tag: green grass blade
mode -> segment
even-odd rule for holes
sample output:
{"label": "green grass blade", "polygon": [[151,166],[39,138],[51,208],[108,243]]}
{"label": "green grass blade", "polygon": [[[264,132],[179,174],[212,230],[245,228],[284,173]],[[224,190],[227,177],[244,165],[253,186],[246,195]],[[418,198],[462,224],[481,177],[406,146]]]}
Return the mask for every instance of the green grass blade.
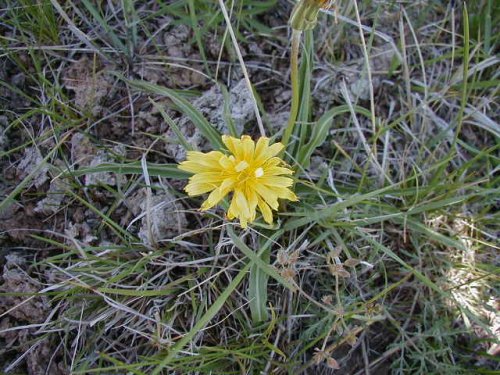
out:
{"label": "green grass blade", "polygon": [[151,375],[158,375],[175,357],[184,347],[185,345],[189,343],[200,330],[204,329],[207,325],[223,307],[226,301],[242,281],[247,274],[253,262],[251,261],[242,268],[238,274],[227,287],[214,302],[203,316],[196,323],[190,331],[185,335],[171,348],[166,356],[158,366],[152,371]]}
{"label": "green grass blade", "polygon": [[190,118],[193,123],[209,141],[214,149],[222,149],[223,147],[221,136],[217,131],[204,117],[195,107],[180,95],[173,90],[154,84],[142,81],[132,80],[126,80],[127,83],[136,88],[159,95],[165,96],[172,100],[179,110]]}
{"label": "green grass blade", "polygon": [[394,184],[365,194],[353,195],[348,197],[344,200],[333,204],[323,209],[312,211],[307,211],[298,214],[299,218],[288,220],[284,227],[285,230],[293,230],[305,225],[309,225],[313,222],[319,222],[328,219],[330,220],[340,214],[344,209],[362,202],[373,198],[391,190],[398,186],[400,184]]}
{"label": "green grass blade", "polygon": [[[299,148],[297,158],[298,164],[305,168],[309,167],[310,163],[310,159],[314,151],[319,147],[324,144],[328,135],[332,122],[335,117],[344,113],[349,113],[349,106],[345,105],[342,105],[330,110],[321,117],[316,124],[313,125],[311,134],[308,142]],[[371,115],[367,109],[357,106],[354,107],[354,111],[369,118]]]}
{"label": "green grass blade", "polygon": [[[249,283],[247,292],[248,294],[249,305],[253,322],[257,324],[268,320],[268,310],[267,312],[268,295],[267,290],[269,275],[262,270],[258,265],[253,264],[250,270]],[[282,229],[275,233],[261,246],[261,250],[259,251],[260,257],[265,264],[269,264],[271,251],[270,248],[273,242],[278,239],[283,233]]]}
{"label": "green grass blade", "polygon": [[[267,288],[269,275],[262,271],[261,267],[255,264],[253,264],[250,270],[248,293],[249,303],[252,319],[255,325],[268,319],[267,306],[268,297]],[[270,249],[266,249],[262,255],[261,258],[264,263],[268,264],[270,260]]]}
{"label": "green grass blade", "polygon": [[189,10],[190,14],[191,24],[193,30],[200,55],[204,64],[205,69],[207,74],[210,74],[209,66],[207,62],[208,61],[206,55],[203,45],[201,29],[199,26],[198,18],[196,12],[195,0],[188,0]]}
{"label": "green grass blade", "polygon": [[182,146],[188,151],[193,150],[193,146],[189,144],[183,133],[181,131],[175,122],[165,111],[162,106],[157,104],[156,102],[151,99],[148,100],[153,104],[153,105],[161,114],[164,119],[168,124],[171,128],[177,137]]}
{"label": "green grass blade", "polygon": [[[275,268],[268,264],[267,264],[237,236],[232,227],[229,225],[227,230],[230,237],[233,241],[236,247],[240,250],[258,266],[261,270],[284,286],[289,289],[294,290],[295,288],[290,282],[279,274]],[[262,252],[262,250],[258,253]]]}
{"label": "green grass blade", "polygon": [[[67,172],[62,176],[70,176],[77,177],[88,174],[104,172],[108,172],[120,174],[142,174],[143,172],[140,162],[134,162],[125,164],[115,163],[105,163],[93,167],[81,168],[74,171]],[[152,176],[158,176],[167,178],[182,179],[187,179],[192,175],[177,168],[177,164],[159,164],[147,163],[149,175]]]}
{"label": "green grass blade", "polygon": [[114,47],[122,51],[125,55],[129,56],[129,52],[128,49],[109,25],[99,13],[99,12],[89,0],[81,0],[84,5],[94,18],[101,26],[106,33],[106,34],[110,39]]}

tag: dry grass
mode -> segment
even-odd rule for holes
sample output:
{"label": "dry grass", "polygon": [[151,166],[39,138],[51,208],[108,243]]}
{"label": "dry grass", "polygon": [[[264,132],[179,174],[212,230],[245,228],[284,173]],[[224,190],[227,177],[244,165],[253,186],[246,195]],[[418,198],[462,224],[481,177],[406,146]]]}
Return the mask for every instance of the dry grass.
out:
{"label": "dry grass", "polygon": [[[189,146],[209,150],[220,132],[257,135],[263,131],[280,139],[290,104],[287,19],[292,5],[289,1],[225,1],[237,44],[236,50],[218,1],[78,2],[7,0],[0,10],[0,166],[0,265],[0,366],[6,374],[255,374],[432,374],[493,373],[498,370],[498,138],[498,11],[492,0],[478,1],[468,9],[442,1],[382,2],[338,0],[333,11],[323,13],[315,31],[304,33],[301,71],[301,107],[287,158],[297,170],[296,190],[301,202],[284,206],[274,226],[257,223],[245,231],[225,219],[223,208],[199,213],[200,199],[188,198],[182,191],[187,176],[174,167]],[[252,97],[236,87],[244,78],[241,59],[245,65],[263,125],[260,131]]]}

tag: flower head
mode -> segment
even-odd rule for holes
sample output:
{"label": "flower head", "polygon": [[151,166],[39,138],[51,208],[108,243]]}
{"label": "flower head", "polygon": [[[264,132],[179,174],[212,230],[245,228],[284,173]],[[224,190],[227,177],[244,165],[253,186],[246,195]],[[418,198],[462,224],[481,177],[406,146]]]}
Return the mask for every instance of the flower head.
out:
{"label": "flower head", "polygon": [[262,136],[256,143],[248,136],[243,136],[239,139],[225,135],[221,139],[229,151],[228,155],[219,151],[213,151],[206,153],[194,151],[188,152],[186,161],[180,163],[179,168],[185,171],[194,173],[185,189],[189,196],[196,196],[211,192],[201,207],[202,212],[215,206],[227,195],[232,192],[232,199],[227,215],[229,219],[238,218],[243,228],[256,219],[256,209],[259,209],[267,223],[271,224],[273,220],[272,210],[278,210],[278,199],[298,200],[296,196],[289,188],[294,182],[289,176],[293,174],[292,170],[284,166],[283,160],[276,156],[282,151],[283,147],[281,143],[269,144],[269,139]]}

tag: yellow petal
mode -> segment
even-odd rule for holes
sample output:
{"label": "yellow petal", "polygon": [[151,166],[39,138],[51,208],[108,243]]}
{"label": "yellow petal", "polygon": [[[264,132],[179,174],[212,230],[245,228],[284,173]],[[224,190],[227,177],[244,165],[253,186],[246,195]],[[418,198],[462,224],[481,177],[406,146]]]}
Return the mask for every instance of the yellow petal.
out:
{"label": "yellow petal", "polygon": [[278,157],[273,157],[268,159],[267,159],[263,165],[263,168],[267,169],[270,168],[279,166],[282,164],[284,164],[283,160]]}
{"label": "yellow petal", "polygon": [[246,229],[248,225],[247,226],[248,222],[247,219],[242,217],[240,217],[240,224],[243,229]]}
{"label": "yellow petal", "polygon": [[286,199],[292,201],[298,201],[298,197],[288,188],[278,187],[272,187],[271,189],[277,194],[279,198],[284,199]]}
{"label": "yellow petal", "polygon": [[223,156],[223,157],[219,159],[219,163],[222,168],[227,171],[228,171],[234,168],[235,161],[234,158],[226,157],[228,156]]}
{"label": "yellow petal", "polygon": [[236,199],[236,206],[238,210],[237,212],[238,214],[237,216],[241,218],[241,217],[248,218],[251,216],[248,202],[245,196],[241,190],[237,189],[234,194],[234,198],[232,199]]}
{"label": "yellow petal", "polygon": [[238,217],[237,210],[237,206],[235,197],[233,196],[227,214],[228,219],[231,220],[237,217]]}
{"label": "yellow petal", "polygon": [[213,151],[206,153],[201,152],[197,151],[188,151],[187,154],[187,160],[195,162],[206,165],[217,165],[220,158],[224,157],[223,153],[219,151]]}
{"label": "yellow petal", "polygon": [[241,140],[227,135],[222,135],[222,140],[225,145],[228,149],[237,159],[241,160],[243,159],[243,155],[241,147]]}
{"label": "yellow petal", "polygon": [[243,160],[242,161],[238,163],[235,167],[235,171],[238,172],[240,172],[244,170],[249,167],[249,163],[247,161]]}
{"label": "yellow petal", "polygon": [[267,176],[287,175],[289,175],[293,174],[293,171],[287,168],[281,167],[269,167],[264,169],[264,175]]}
{"label": "yellow petal", "polygon": [[182,161],[178,166],[179,169],[192,173],[199,173],[204,172],[207,170],[207,166],[202,165],[199,163],[191,161]]}
{"label": "yellow petal", "polygon": [[259,183],[261,183],[269,187],[288,187],[292,186],[293,182],[291,178],[279,176],[265,176],[259,179]]}
{"label": "yellow petal", "polygon": [[227,193],[224,191],[220,189],[220,187],[211,192],[208,197],[203,203],[200,209],[203,211],[210,209],[221,201]]}
{"label": "yellow petal", "polygon": [[269,223],[267,224],[272,224],[273,222],[273,217],[272,212],[270,208],[266,202],[262,199],[258,199],[258,206],[263,216],[265,222]]}
{"label": "yellow petal", "polygon": [[246,195],[248,202],[250,213],[250,215],[249,222],[253,222],[255,220],[256,214],[256,209],[258,202],[258,197],[256,193],[252,188],[247,185],[246,188]]}
{"label": "yellow petal", "polygon": [[257,142],[255,147],[254,158],[255,159],[260,159],[263,154],[268,147],[269,143],[269,138],[265,137],[260,137]]}
{"label": "yellow petal", "polygon": [[203,173],[198,173],[194,175],[190,178],[190,181],[194,183],[205,183],[220,184],[225,178],[226,177],[219,172],[205,172]]}
{"label": "yellow petal", "polygon": [[260,196],[272,209],[277,210],[278,208],[278,195],[272,189],[268,188],[265,186],[260,184],[256,184],[255,186],[255,190]]}
{"label": "yellow petal", "polygon": [[265,159],[269,159],[275,156],[280,153],[283,149],[284,148],[283,144],[278,142],[273,144],[267,148],[264,154]]}
{"label": "yellow petal", "polygon": [[255,143],[249,136],[242,136],[241,139],[242,150],[243,158],[246,161],[252,161],[254,157],[254,153]]}
{"label": "yellow petal", "polygon": [[220,186],[221,191],[225,192],[225,194],[229,193],[232,189],[236,182],[237,182],[235,178],[231,177],[229,177],[225,179]]}
{"label": "yellow petal", "polygon": [[184,189],[188,194],[190,196],[194,196],[201,195],[205,193],[209,192],[218,187],[217,186],[217,185],[205,183],[194,183],[190,182]]}
{"label": "yellow petal", "polygon": [[204,153],[196,151],[188,151],[187,156],[187,160],[179,164],[178,168],[185,171],[193,173],[200,173],[210,171],[217,171],[222,169],[219,163],[220,158],[225,157],[222,153],[218,151],[213,151],[208,153]]}

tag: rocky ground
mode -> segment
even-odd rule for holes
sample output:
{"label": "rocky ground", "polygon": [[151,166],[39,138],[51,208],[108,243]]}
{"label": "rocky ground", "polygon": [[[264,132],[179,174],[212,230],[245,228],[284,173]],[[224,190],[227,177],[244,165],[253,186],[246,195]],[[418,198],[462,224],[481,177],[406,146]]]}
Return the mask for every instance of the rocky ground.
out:
{"label": "rocky ground", "polygon": [[[177,91],[221,133],[236,132],[258,136],[252,99],[220,15],[211,27],[207,16],[218,4],[204,5],[198,14],[203,33],[199,41],[187,5],[165,8],[158,2],[138,2],[135,15],[141,20],[136,31],[114,1],[102,5],[103,23],[80,4],[57,11],[49,2],[36,13],[16,13],[16,2],[1,6],[0,107],[0,367],[7,374],[68,374],[144,361],[145,374],[194,322],[232,279],[230,259],[234,254],[224,237],[220,210],[213,215],[200,215],[198,200],[187,199],[182,191],[185,181],[153,175],[148,183],[141,161],[155,165],[181,162],[187,155],[175,132],[180,131],[190,145],[205,151],[211,147],[197,127],[168,97],[140,90],[129,81],[140,80]],[[291,310],[275,320],[265,341],[278,364],[265,365],[270,352],[241,352],[234,361],[232,371],[253,355],[264,370],[285,373],[285,357],[298,359],[306,365],[302,373],[329,373],[339,366],[350,374],[397,372],[396,360],[407,373],[418,373],[419,356],[433,347],[432,339],[420,339],[454,330],[430,360],[447,362],[441,368],[452,369],[452,362],[467,363],[471,368],[494,369],[498,347],[493,338],[498,331],[498,305],[488,268],[475,265],[496,264],[494,216],[499,203],[489,195],[488,201],[477,199],[447,217],[428,215],[426,223],[440,233],[465,233],[487,244],[487,250],[476,247],[474,255],[455,253],[445,260],[438,255],[450,249],[442,246],[430,251],[422,239],[407,238],[405,225],[365,226],[366,233],[379,230],[408,263],[408,252],[423,251],[413,266],[464,301],[462,318],[451,318],[458,305],[449,306],[449,320],[430,330],[425,314],[433,315],[432,292],[415,284],[419,281],[385,256],[375,257],[366,243],[352,242],[362,262],[333,273],[327,287],[325,278],[332,269],[327,256],[318,256],[324,244],[315,242],[322,230],[304,238],[293,232],[300,259],[276,259],[274,264],[286,276],[298,278],[311,298],[329,305],[325,290],[345,289],[346,301],[366,302],[385,286],[398,284],[395,294],[387,291],[387,300],[371,304],[370,317],[386,311],[387,320],[375,322],[355,339],[345,333],[354,331],[326,314],[316,322],[309,320],[310,307],[288,302],[298,296],[270,288],[268,298],[272,310]],[[311,57],[309,118],[311,123],[348,100],[370,110],[372,92],[379,123],[389,129],[377,144],[387,169],[395,182],[404,180],[418,169],[425,170],[445,156],[449,149],[432,148],[432,139],[453,141],[454,134],[449,125],[459,111],[461,57],[449,57],[461,45],[449,30],[463,31],[461,8],[456,8],[452,25],[451,6],[422,1],[401,8],[385,4],[361,4],[361,21],[368,29],[370,80],[366,73],[366,62],[351,2],[342,1],[337,8],[339,17],[323,14],[315,33]],[[279,0],[256,16],[245,15],[253,6],[245,5],[240,10],[239,45],[257,95],[268,134],[280,133],[288,118],[291,95],[289,76],[289,30],[286,25],[293,3]],[[364,178],[380,181],[378,168],[359,170],[369,157],[355,128],[371,129],[370,117],[360,117],[360,123],[354,126],[348,109],[335,118],[327,140],[315,152],[303,176],[356,195]],[[449,168],[451,174],[496,146],[498,107],[493,100],[495,88],[487,87],[462,110],[467,119],[461,132],[464,143]],[[210,359],[209,347],[224,341],[226,351],[244,341],[247,348],[255,344],[250,333],[242,339],[237,331],[244,318],[233,314],[241,302],[240,295],[222,309],[217,323],[195,339],[189,350],[200,349]],[[470,67],[472,75],[497,79],[498,58],[473,50],[477,59]],[[344,344],[330,350],[327,362],[321,355],[334,332],[347,337]],[[473,182],[468,181],[469,169],[462,179],[479,186],[486,180],[494,188],[490,173],[479,169]],[[97,170],[102,164],[119,166],[132,163],[140,169],[128,174],[115,170]],[[29,29],[35,15],[45,15],[46,29]],[[176,373],[197,373],[193,368],[179,360]],[[314,342],[300,353],[294,353],[294,342]],[[434,278],[433,270],[451,267],[447,277]],[[478,218],[478,232],[473,231],[466,213]],[[471,322],[464,310],[472,311],[483,321]],[[221,282],[207,283],[224,270]],[[126,373],[120,368],[99,373]],[[402,188],[419,189],[419,182]],[[68,25],[63,13],[76,22]],[[420,122],[411,119],[424,111]],[[488,163],[497,161],[492,150]],[[401,47],[401,32],[408,47]],[[427,184],[431,177],[422,177],[421,184]],[[322,332],[324,326],[332,326],[328,334]],[[130,367],[127,373],[143,373]],[[464,349],[457,359],[456,347]]]}

